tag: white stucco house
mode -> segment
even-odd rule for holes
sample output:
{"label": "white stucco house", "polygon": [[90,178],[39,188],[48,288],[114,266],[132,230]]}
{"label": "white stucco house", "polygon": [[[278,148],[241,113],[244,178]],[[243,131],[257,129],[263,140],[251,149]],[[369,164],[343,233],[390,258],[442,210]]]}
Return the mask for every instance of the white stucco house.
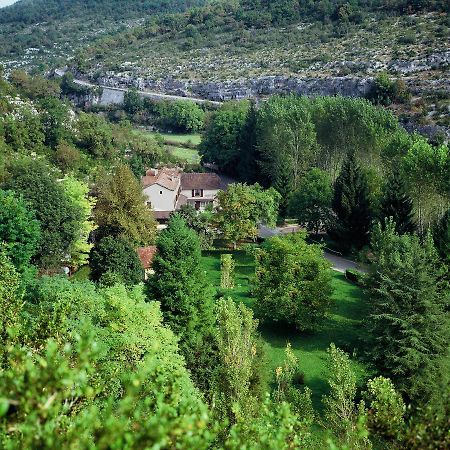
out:
{"label": "white stucco house", "polygon": [[179,169],[173,168],[161,168],[157,169],[149,169],[146,174],[142,179],[143,192],[147,197],[147,205],[153,209],[155,217],[158,221],[163,222],[167,221],[171,213],[177,210],[182,206],[186,204],[190,204],[197,210],[202,210],[209,204],[213,203],[219,190],[226,189],[227,183],[222,180],[220,176],[214,173],[182,173]]}
{"label": "white stucco house", "polygon": [[219,190],[226,189],[226,183],[223,182],[219,175],[215,173],[183,173],[181,176],[181,194],[187,199],[187,203],[192,205],[197,210],[204,210],[206,206],[213,203]]}

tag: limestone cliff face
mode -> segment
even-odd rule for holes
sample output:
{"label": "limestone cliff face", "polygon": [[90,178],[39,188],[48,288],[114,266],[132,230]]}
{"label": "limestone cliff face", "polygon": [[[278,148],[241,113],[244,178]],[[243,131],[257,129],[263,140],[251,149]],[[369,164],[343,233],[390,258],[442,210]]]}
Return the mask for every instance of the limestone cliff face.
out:
{"label": "limestone cliff face", "polygon": [[[186,97],[196,97],[207,100],[218,101],[252,98],[260,98],[277,94],[286,94],[293,93],[310,96],[329,96],[340,95],[352,97],[362,97],[366,95],[373,83],[372,78],[341,77],[313,78],[300,78],[277,76],[269,76],[246,80],[232,80],[221,82],[207,82],[192,80],[176,80],[169,78],[161,80],[153,80],[144,78],[128,76],[122,76],[109,73],[98,79],[97,83],[105,87],[128,88],[134,87],[140,90],[145,90]],[[112,104],[118,101],[111,101]]]}

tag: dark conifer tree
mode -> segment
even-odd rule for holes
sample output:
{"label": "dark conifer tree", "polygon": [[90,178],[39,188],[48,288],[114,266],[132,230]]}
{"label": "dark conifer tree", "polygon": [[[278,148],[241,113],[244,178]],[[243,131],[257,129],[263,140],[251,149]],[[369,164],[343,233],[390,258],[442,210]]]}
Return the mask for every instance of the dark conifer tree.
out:
{"label": "dark conifer tree", "polygon": [[369,232],[372,220],[372,213],[369,198],[369,188],[366,176],[359,165],[356,160],[355,152],[352,150],[348,154],[343,164],[340,174],[336,180],[332,207],[335,214],[335,219],[328,230],[330,235],[344,250],[348,250],[354,247],[358,249],[368,243]]}
{"label": "dark conifer tree", "polygon": [[433,230],[433,237],[435,244],[440,256],[444,262],[450,265],[450,208],[434,227]]}
{"label": "dark conifer tree", "polygon": [[396,231],[400,234],[410,233],[414,232],[415,228],[413,209],[413,204],[411,198],[408,196],[403,178],[398,170],[394,168],[394,170],[388,179],[384,190],[384,194],[381,207],[381,219],[383,224],[385,219],[391,217],[396,225]]}
{"label": "dark conifer tree", "polygon": [[264,186],[268,186],[268,180],[264,179],[261,169],[259,165],[260,155],[257,146],[257,111],[254,102],[252,102],[248,111],[245,123],[238,138],[238,143],[240,154],[240,160],[238,168],[237,167],[239,179],[250,184],[259,183]]}
{"label": "dark conifer tree", "polygon": [[150,300],[159,301],[165,321],[180,339],[180,347],[186,359],[187,366],[191,370],[194,380],[199,388],[206,392],[208,391],[215,365],[211,359],[215,357],[214,348],[213,329],[215,320],[212,288],[207,283],[200,263],[201,253],[199,239],[194,230],[188,228],[184,220],[178,215],[172,215],[168,227],[157,238],[157,253],[153,261],[154,274],[147,280],[147,292]]}
{"label": "dark conifer tree", "polygon": [[281,195],[281,199],[279,209],[279,213],[280,217],[285,218],[287,215],[289,206],[294,189],[292,175],[292,170],[291,166],[286,158],[280,158],[278,164],[277,170],[273,182],[273,186]]}
{"label": "dark conifer tree", "polygon": [[449,335],[445,310],[450,299],[450,291],[430,235],[422,240],[417,236],[408,234],[400,235],[395,232],[395,224],[390,220],[386,220],[384,227],[377,223],[372,234],[372,246],[374,262],[366,282],[369,291],[371,309],[367,323],[367,328],[371,337],[368,352],[376,366],[384,376],[390,377],[403,394],[414,402],[429,401],[431,394],[449,381],[448,374],[442,366],[447,351]]}

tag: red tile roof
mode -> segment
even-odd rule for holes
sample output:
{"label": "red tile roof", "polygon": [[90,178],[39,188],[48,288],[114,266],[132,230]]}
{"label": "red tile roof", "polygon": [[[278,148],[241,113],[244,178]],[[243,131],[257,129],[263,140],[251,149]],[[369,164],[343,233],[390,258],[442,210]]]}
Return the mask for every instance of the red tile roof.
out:
{"label": "red tile roof", "polygon": [[149,169],[144,177],[142,177],[142,183],[144,187],[147,187],[156,184],[160,185],[172,191],[176,189],[179,184],[180,178],[180,174],[178,169],[163,168],[161,169]]}
{"label": "red tile roof", "polygon": [[152,266],[153,259],[157,251],[157,247],[155,246],[150,246],[146,247],[141,247],[137,249],[137,253],[142,265],[144,269],[150,269]]}

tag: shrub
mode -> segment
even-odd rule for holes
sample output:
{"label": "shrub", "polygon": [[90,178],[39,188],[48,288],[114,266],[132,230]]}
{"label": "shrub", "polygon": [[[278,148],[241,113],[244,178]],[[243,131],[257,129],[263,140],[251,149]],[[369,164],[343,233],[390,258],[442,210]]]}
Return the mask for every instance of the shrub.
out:
{"label": "shrub", "polygon": [[136,252],[125,238],[108,236],[100,240],[92,249],[90,255],[91,279],[95,281],[103,281],[106,285],[111,283],[106,280],[111,280],[111,273],[116,274],[118,278],[128,285],[140,283],[144,278],[143,269]]}
{"label": "shrub", "polygon": [[360,285],[362,284],[362,282],[364,275],[363,273],[358,271],[354,269],[348,269],[345,271],[345,275],[346,279],[355,284]]}
{"label": "shrub", "polygon": [[322,321],[331,301],[330,297],[332,291],[329,264],[323,256],[322,248],[317,245],[308,245],[305,241],[305,236],[301,234],[292,234],[282,237],[274,237],[269,239],[257,256],[255,295],[257,299],[256,310],[259,317],[266,321],[278,321],[295,326],[299,331],[314,330]]}

